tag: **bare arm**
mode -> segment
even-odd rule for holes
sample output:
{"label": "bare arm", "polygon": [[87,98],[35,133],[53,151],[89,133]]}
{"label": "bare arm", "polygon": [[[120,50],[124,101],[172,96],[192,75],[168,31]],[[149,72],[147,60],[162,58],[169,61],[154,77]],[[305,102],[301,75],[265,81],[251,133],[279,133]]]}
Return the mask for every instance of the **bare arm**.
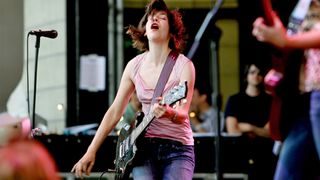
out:
{"label": "bare arm", "polygon": [[92,151],[93,153],[97,153],[96,152],[106,137],[113,129],[117,123],[120,119],[129,101],[129,99],[131,95],[134,90],[134,86],[130,78],[128,70],[126,69],[121,80],[119,88],[116,96],[112,104],[109,108],[108,110],[105,114],[100,125],[94,138],[88,149],[88,151]]}
{"label": "bare arm", "polygon": [[228,116],[227,118],[226,116],[226,124],[227,132],[230,134],[240,134],[242,133],[239,127],[239,124],[237,118],[236,118],[232,116]]}
{"label": "bare arm", "polygon": [[126,106],[128,103],[130,97],[134,90],[134,85],[132,81],[130,76],[132,67],[132,62],[130,61],[126,67],[123,74],[117,94],[112,104],[109,108],[105,114],[99,127],[94,137],[85,154],[74,166],[71,171],[76,173],[76,177],[82,178],[82,173],[89,175],[94,164],[95,160],[95,156],[97,151],[105,139],[115,126],[119,120],[124,111]]}
{"label": "bare arm", "polygon": [[240,130],[243,132],[250,133],[251,133],[257,136],[264,137],[270,137],[269,128],[269,123],[268,123],[263,127],[258,127],[248,123],[239,123]]}
{"label": "bare arm", "polygon": [[227,131],[228,133],[233,134],[251,133],[254,135],[264,137],[270,137],[269,128],[269,123],[268,123],[263,127],[258,127],[251,124],[247,123],[238,122],[237,118],[230,116],[229,115],[226,119]]}
{"label": "bare arm", "polygon": [[273,26],[268,26],[263,23],[263,18],[257,18],[253,24],[253,29],[252,34],[260,41],[269,43],[277,47],[282,48],[296,48],[300,49],[315,48],[320,48],[320,31],[318,30],[311,30],[307,32],[303,32],[292,35],[287,35],[286,30],[278,16],[277,17],[274,13],[274,22],[275,22]]}

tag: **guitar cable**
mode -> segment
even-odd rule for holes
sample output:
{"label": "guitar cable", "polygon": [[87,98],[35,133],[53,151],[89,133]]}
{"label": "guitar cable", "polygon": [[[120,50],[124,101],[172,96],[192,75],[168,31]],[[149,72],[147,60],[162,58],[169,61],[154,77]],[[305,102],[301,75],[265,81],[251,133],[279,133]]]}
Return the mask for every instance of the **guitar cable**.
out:
{"label": "guitar cable", "polygon": [[102,172],[99,178],[99,180],[102,180],[103,175],[110,170],[106,170]]}

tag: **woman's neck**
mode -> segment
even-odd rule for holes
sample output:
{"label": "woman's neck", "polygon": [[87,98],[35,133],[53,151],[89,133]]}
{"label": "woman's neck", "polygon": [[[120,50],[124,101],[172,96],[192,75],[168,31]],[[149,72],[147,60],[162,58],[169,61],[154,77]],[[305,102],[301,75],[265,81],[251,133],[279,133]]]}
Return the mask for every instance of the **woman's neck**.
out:
{"label": "woman's neck", "polygon": [[156,45],[154,44],[149,46],[148,58],[152,60],[156,65],[158,64],[162,64],[166,61],[167,57],[171,50],[168,46],[160,45]]}
{"label": "woman's neck", "polygon": [[258,96],[260,93],[260,91],[258,87],[252,85],[248,85],[245,91],[247,95],[252,96],[250,97]]}

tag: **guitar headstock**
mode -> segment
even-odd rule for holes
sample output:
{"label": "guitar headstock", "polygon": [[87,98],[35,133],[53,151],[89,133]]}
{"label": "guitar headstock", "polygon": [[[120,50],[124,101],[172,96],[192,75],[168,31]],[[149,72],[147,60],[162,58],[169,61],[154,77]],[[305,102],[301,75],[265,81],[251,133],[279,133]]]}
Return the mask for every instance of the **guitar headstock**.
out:
{"label": "guitar headstock", "polygon": [[166,104],[171,105],[180,100],[184,99],[187,95],[187,81],[185,81],[185,82],[178,85],[171,89],[163,98],[163,104]]}

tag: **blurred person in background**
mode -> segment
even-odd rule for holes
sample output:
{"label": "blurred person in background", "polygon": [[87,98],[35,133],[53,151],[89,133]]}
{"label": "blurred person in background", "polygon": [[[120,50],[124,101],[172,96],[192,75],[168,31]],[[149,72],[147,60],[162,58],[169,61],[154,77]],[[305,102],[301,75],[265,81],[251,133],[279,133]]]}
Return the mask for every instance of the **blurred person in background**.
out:
{"label": "blurred person in background", "polygon": [[[198,133],[212,133],[216,131],[216,127],[218,116],[217,111],[217,107],[213,107],[212,94],[212,88],[207,84],[198,80],[195,84],[194,94],[193,95],[189,114],[190,116],[190,120],[193,131],[193,132]],[[220,123],[221,131],[224,126],[224,119],[223,114],[221,111],[219,115],[220,117]]]}
{"label": "blurred person in background", "polygon": [[0,147],[4,146],[12,141],[17,140],[25,139],[29,138],[31,126],[30,121],[28,118],[23,118],[15,117],[10,114],[6,112],[2,112],[4,113],[0,113]]}
{"label": "blurred person in background", "polygon": [[265,92],[264,85],[265,68],[258,63],[251,63],[246,66],[245,71],[245,82],[246,84],[245,89],[234,95],[230,96],[227,102],[225,110],[226,126],[227,134],[232,135],[240,135],[248,141],[247,147],[249,155],[248,164],[248,174],[249,180],[268,180],[272,179],[274,173],[276,158],[272,152],[273,141],[270,137],[269,126],[269,118],[271,107],[271,95]]}
{"label": "blurred person in background", "polygon": [[17,140],[9,143],[1,148],[0,149],[0,179],[3,180],[60,180],[56,165],[53,159],[47,150],[43,145],[38,142],[34,140]]}
{"label": "blurred person in background", "polygon": [[271,105],[271,96],[265,92],[263,83],[264,73],[262,69],[259,65],[253,63],[247,65],[245,69],[245,78],[246,88],[238,93],[234,95],[230,96],[227,102],[225,111],[226,125],[226,129],[229,134],[245,134],[251,137],[257,137],[255,136],[266,137],[270,137],[269,130],[269,124],[268,122]]}
{"label": "blurred person in background", "polygon": [[[275,12],[269,13],[274,25],[265,25],[266,21],[260,16],[254,21],[252,33],[258,41],[265,42],[270,44],[282,52],[286,52],[290,49],[291,54],[297,52],[302,52],[303,57],[297,59],[296,56],[280,59],[286,63],[284,72],[295,72],[282,80],[282,84],[281,93],[276,94],[281,97],[282,103],[280,130],[283,142],[275,175],[275,180],[306,179],[320,179],[319,171],[320,157],[320,0],[299,0],[289,18],[289,22],[287,27],[284,26],[280,18]],[[289,84],[292,80],[294,79],[293,83]]]}

